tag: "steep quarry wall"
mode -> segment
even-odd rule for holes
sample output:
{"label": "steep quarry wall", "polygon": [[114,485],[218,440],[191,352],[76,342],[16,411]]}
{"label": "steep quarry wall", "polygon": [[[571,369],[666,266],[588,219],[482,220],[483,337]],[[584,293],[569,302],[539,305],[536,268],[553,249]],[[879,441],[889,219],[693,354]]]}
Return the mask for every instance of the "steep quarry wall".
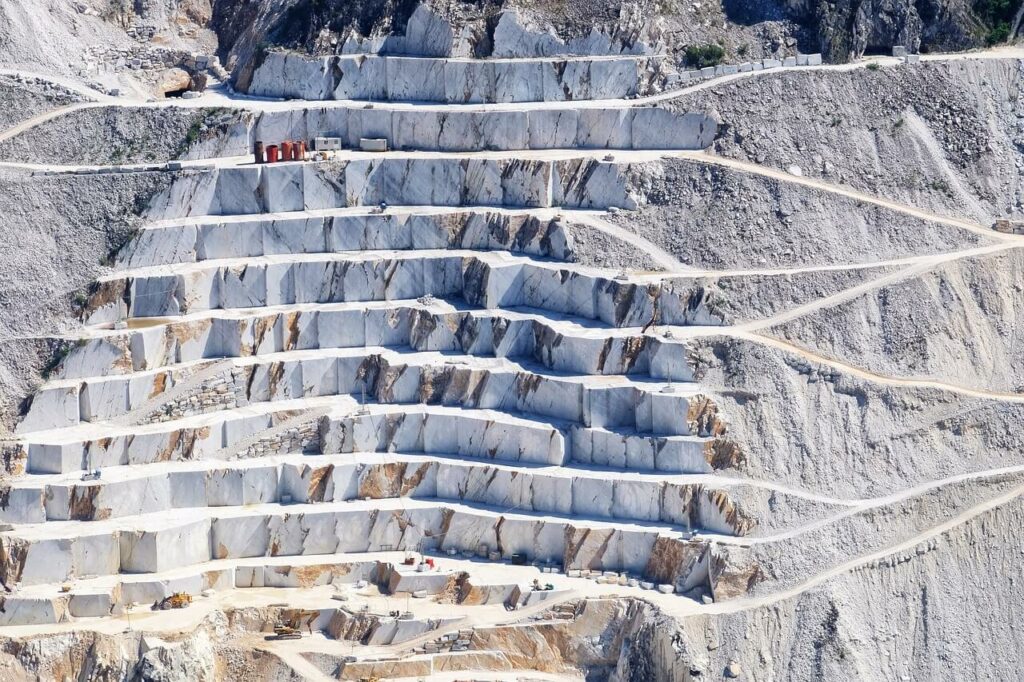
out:
{"label": "steep quarry wall", "polygon": [[181,180],[153,199],[147,214],[155,219],[309,210],[348,206],[406,205],[456,207],[462,205],[529,208],[548,208],[561,205],[578,208],[632,207],[636,202],[620,177],[627,166],[585,158],[561,161],[520,159],[383,157],[301,164],[186,170]]}
{"label": "steep quarry wall", "polygon": [[274,44],[296,47],[311,53],[376,53],[438,57],[517,57],[571,55],[641,54],[664,50],[680,61],[688,46],[719,44],[730,61],[790,55],[799,47],[803,53],[823,52],[829,61],[844,62],[867,53],[888,52],[892,45],[904,45],[915,51],[950,51],[982,46],[1014,37],[1013,8],[972,3],[962,0],[930,0],[924,3],[909,2],[869,3],[784,0],[753,5],[714,1],[694,6],[648,6],[612,1],[595,2],[584,7],[521,0],[481,5],[470,3],[367,3],[354,8],[341,2],[328,2],[312,7],[294,2],[240,7],[236,0],[214,2],[213,22],[228,60],[238,65],[244,81],[259,58],[260,36],[269,36]]}
{"label": "steep quarry wall", "polygon": [[442,58],[365,55],[346,55],[316,58],[294,53],[272,52],[263,58],[249,80],[238,84],[240,89],[252,95],[311,99],[414,101],[461,103],[498,103],[627,98],[661,92],[668,77],[663,57],[642,57],[595,58],[577,57],[518,60],[451,60]]}
{"label": "steep quarry wall", "polygon": [[415,151],[504,151],[565,149],[664,149],[697,150],[708,148],[715,139],[717,124],[710,116],[696,112],[676,114],[651,107],[628,108],[558,109],[453,111],[445,109],[408,111],[333,105],[321,107],[311,104],[303,108],[257,112],[224,108],[196,109],[172,107],[150,108],[99,106],[68,112],[11,138],[0,152],[0,159],[15,162],[27,160],[64,165],[129,164],[250,155],[254,142],[276,143],[285,140],[311,140],[317,137],[338,137],[345,148],[357,149],[362,138],[385,139],[389,149]]}

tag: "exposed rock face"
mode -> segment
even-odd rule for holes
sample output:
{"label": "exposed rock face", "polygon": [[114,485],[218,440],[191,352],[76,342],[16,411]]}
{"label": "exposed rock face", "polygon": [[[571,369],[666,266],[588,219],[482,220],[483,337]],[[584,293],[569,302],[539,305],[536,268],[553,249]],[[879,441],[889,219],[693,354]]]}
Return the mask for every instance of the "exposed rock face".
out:
{"label": "exposed rock face", "polygon": [[984,22],[976,14],[972,3],[961,0],[928,0],[924,2],[911,2],[907,0],[849,0],[833,3],[819,2],[815,0],[786,0],[786,5],[795,13],[795,17],[816,29],[823,52],[836,61],[844,61],[868,52],[887,52],[892,45],[903,45],[913,50],[936,51],[953,51],[979,46],[984,38]]}
{"label": "exposed rock face", "polygon": [[192,78],[187,72],[179,68],[172,68],[164,72],[161,76],[157,86],[160,91],[164,93],[178,93],[189,89],[192,84]]}
{"label": "exposed rock face", "polygon": [[[700,7],[646,7],[616,0],[589,4],[586,8],[516,1],[480,5],[472,3],[415,3],[373,2],[354,7],[334,1],[313,6],[303,2],[238,7],[236,0],[217,0],[214,21],[223,48],[241,67],[241,79],[244,84],[261,58],[257,49],[259,36],[269,36],[271,43],[314,53],[371,53],[410,54],[438,57],[521,57],[537,55],[641,54],[663,49],[680,56],[688,45],[719,42],[740,58],[776,56],[797,45],[805,52],[821,51],[832,61],[846,61],[869,52],[887,52],[896,44],[913,50],[946,51],[982,46],[1002,21],[1011,27],[1012,11],[988,11],[967,0],[883,0],[828,2],[816,0],[783,0],[755,4],[724,2],[702,3]],[[237,22],[239,10],[246,19]]]}

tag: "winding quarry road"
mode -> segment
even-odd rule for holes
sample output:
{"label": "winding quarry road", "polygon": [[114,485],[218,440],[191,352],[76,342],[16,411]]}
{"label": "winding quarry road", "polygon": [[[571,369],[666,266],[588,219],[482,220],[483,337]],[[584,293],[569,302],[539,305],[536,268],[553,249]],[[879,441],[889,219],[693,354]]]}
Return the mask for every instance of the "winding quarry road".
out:
{"label": "winding quarry road", "polygon": [[[837,306],[888,285],[919,276],[954,261],[998,255],[1024,246],[1024,236],[1000,234],[973,219],[938,214],[815,178],[796,176],[778,169],[701,152],[614,151],[617,162],[640,162],[671,156],[819,190],[917,218],[951,226],[984,238],[986,245],[957,251],[870,263],[768,269],[708,270],[687,266],[667,250],[607,220],[605,212],[552,209],[515,209],[508,212],[547,218],[560,213],[646,252],[662,271],[651,280],[667,275],[708,278],[743,275],[784,276],[812,271],[879,268],[879,275],[856,285],[748,323],[721,327],[656,327],[657,334],[669,329],[676,337],[725,336],[756,343],[874,384],[935,390],[975,399],[1024,403],[1024,394],[976,389],[934,379],[882,375],[812,351],[771,334],[774,327],[824,309]],[[697,614],[726,614],[772,606],[867,565],[910,550],[1024,495],[1024,485],[1016,485],[996,496],[957,512],[941,523],[835,565],[796,584],[762,595],[706,604],[652,592],[559,577],[570,589],[561,601],[600,593],[636,596],[655,603],[666,612],[683,618]],[[818,519],[778,533],[743,537],[712,536],[717,543],[745,546],[792,540],[808,533],[838,524],[841,520],[929,494],[952,484],[1024,474],[1024,465],[978,471],[926,482],[878,498],[836,499],[778,482],[751,481],[721,476],[696,477],[710,485],[752,485],[794,495],[836,509]],[[228,106],[257,111],[290,111],[313,107],[358,106],[363,102],[328,101],[324,102],[285,101],[245,97],[220,87],[195,100],[146,101],[108,96],[71,79],[16,72],[20,75],[46,78],[92,100],[55,109],[25,120],[0,135],[0,143],[59,117],[91,107],[194,107]],[[373,103],[382,109],[467,110],[519,110],[539,108],[635,107],[658,103],[739,80],[770,75],[784,69],[734,74],[637,99],[469,105]],[[301,654],[321,649],[339,652],[331,641],[309,640],[260,644],[309,679],[330,679]],[[1000,48],[970,53],[921,56],[925,62],[976,59],[1024,59],[1023,48]],[[550,160],[604,156],[608,150],[552,150],[517,152],[520,157]],[[390,156],[503,158],[507,152],[388,152]],[[863,68],[871,64],[896,65],[898,59],[873,58],[850,64],[802,67],[798,70],[840,72]],[[60,173],[108,167],[45,164],[3,163],[0,167]],[[481,619],[469,625],[488,625],[519,620],[550,607],[551,601],[534,609]],[[184,166],[233,166],[249,162],[247,157],[206,159],[183,162]],[[411,214],[472,209],[404,206],[388,209],[397,213]],[[569,320],[551,323],[564,333],[577,332],[580,326]],[[293,214],[308,215],[359,213],[369,209],[361,208]],[[195,383],[220,369],[215,362],[192,377]],[[400,647],[405,650],[445,632],[440,630]],[[338,158],[376,157],[380,155],[347,151]],[[331,401],[314,399],[307,408],[324,409]],[[218,217],[218,221],[250,220],[258,216]],[[83,426],[79,430],[103,431],[96,426]],[[189,382],[174,389],[184,395]],[[144,229],[161,229],[159,222]],[[147,403],[138,409],[142,411],[154,406]],[[627,333],[637,331],[625,328],[616,332]],[[468,625],[461,621],[454,629]]]}

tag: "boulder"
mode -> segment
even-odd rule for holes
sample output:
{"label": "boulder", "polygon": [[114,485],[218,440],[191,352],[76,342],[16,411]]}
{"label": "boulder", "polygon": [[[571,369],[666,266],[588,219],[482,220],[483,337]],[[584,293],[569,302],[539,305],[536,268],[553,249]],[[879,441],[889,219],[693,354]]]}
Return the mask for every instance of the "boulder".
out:
{"label": "boulder", "polygon": [[157,85],[157,89],[161,94],[165,94],[183,91],[189,89],[192,82],[191,77],[185,70],[178,68],[171,68],[164,71],[161,75]]}

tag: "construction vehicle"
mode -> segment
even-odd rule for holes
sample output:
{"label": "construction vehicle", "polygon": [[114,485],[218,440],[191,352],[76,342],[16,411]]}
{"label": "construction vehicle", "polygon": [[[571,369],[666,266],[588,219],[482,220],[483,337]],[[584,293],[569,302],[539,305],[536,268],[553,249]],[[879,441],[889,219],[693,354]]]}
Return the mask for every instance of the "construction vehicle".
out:
{"label": "construction vehicle", "polygon": [[281,621],[274,626],[274,637],[278,639],[297,639],[302,637],[302,629],[305,628],[311,635],[311,626],[318,616],[320,612],[316,611],[297,610],[289,613],[281,613]]}
{"label": "construction vehicle", "polygon": [[192,601],[192,597],[190,594],[182,592],[177,592],[162,600],[159,605],[160,610],[177,609],[185,608],[190,605]]}
{"label": "construction vehicle", "polygon": [[277,639],[300,639],[302,635],[301,631],[288,625],[282,624],[274,625],[274,634]]}

